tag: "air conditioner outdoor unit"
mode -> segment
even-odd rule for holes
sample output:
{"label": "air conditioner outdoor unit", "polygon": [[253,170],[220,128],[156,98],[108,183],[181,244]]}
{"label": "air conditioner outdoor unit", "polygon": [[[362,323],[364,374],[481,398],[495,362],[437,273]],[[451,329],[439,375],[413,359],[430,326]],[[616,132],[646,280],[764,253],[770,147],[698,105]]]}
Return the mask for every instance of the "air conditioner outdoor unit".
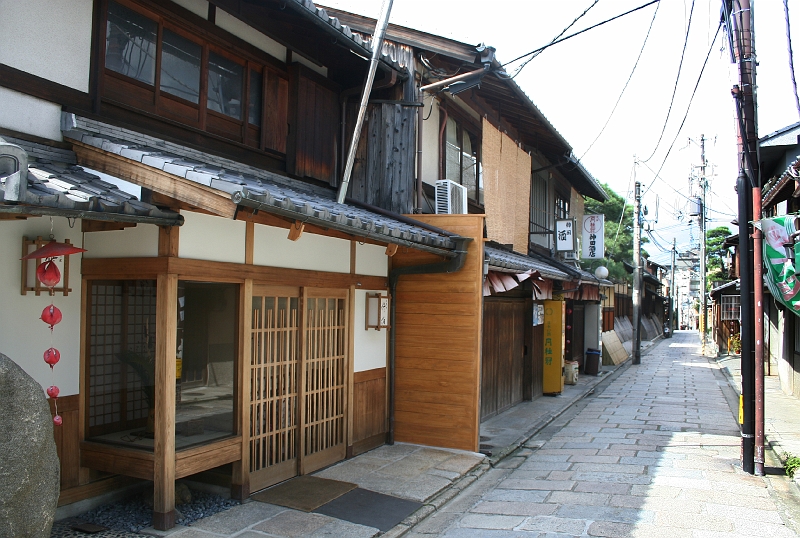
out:
{"label": "air conditioner outdoor unit", "polygon": [[578,259],[577,252],[575,251],[564,251],[562,253],[564,260],[573,261],[577,261]]}
{"label": "air conditioner outdoor unit", "polygon": [[467,214],[467,188],[450,180],[438,180],[435,184],[435,210],[436,214]]}

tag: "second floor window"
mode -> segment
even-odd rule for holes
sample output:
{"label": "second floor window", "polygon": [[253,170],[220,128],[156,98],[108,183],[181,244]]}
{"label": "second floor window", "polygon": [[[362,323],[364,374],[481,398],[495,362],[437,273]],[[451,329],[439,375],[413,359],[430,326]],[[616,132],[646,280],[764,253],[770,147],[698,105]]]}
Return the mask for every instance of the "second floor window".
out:
{"label": "second floor window", "polygon": [[483,204],[483,187],[480,175],[479,152],[479,138],[455,119],[448,117],[445,132],[443,154],[443,169],[444,179],[449,179],[466,187],[469,199],[479,204]]}
{"label": "second floor window", "polygon": [[564,219],[569,218],[569,199],[557,193],[555,200],[555,219]]}

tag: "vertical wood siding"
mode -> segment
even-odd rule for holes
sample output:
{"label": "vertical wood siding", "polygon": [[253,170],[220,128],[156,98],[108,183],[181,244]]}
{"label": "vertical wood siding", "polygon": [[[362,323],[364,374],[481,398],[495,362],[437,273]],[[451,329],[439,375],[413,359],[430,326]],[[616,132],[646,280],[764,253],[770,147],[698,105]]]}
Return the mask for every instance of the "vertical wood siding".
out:
{"label": "vertical wood siding", "polygon": [[487,299],[484,304],[481,394],[481,420],[489,418],[522,401],[523,397],[524,361],[531,359],[525,355],[525,300],[495,300]]}
{"label": "vertical wood siding", "polygon": [[384,443],[387,429],[386,384],[386,368],[378,368],[355,373],[353,389],[353,422],[352,427],[353,433],[352,442],[354,455],[361,453]]}
{"label": "vertical wood siding", "polygon": [[[396,344],[395,387],[396,391],[395,424],[396,441],[477,451],[479,447],[480,361],[482,333],[483,215],[414,215],[415,218],[474,240],[469,243],[466,263],[458,273],[404,276],[399,279],[396,297],[397,314],[395,322]],[[438,262],[442,260],[435,256],[401,248],[391,261],[394,267]]]}

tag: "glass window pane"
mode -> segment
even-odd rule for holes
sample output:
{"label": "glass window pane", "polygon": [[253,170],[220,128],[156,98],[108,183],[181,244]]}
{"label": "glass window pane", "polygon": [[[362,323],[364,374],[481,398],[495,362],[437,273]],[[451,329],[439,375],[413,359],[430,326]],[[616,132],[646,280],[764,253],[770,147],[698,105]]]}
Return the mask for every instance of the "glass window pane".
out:
{"label": "glass window pane", "polygon": [[163,33],[160,90],[182,98],[194,103],[199,103],[201,54],[202,54],[201,46],[166,29]]}
{"label": "glass window pane", "polygon": [[262,75],[259,71],[250,70],[250,79],[248,117],[249,123],[261,127],[262,105]]}
{"label": "glass window pane", "polygon": [[458,127],[456,123],[452,118],[448,118],[445,133],[445,151],[444,174],[444,179],[449,179],[457,183],[461,183],[460,166],[460,145],[458,142]]}
{"label": "glass window pane", "polygon": [[208,109],[218,112],[237,119],[241,119],[243,70],[242,66],[215,53],[210,51],[208,70],[208,92],[207,105]]}
{"label": "glass window pane", "polygon": [[476,157],[473,153],[471,137],[464,131],[464,141],[462,155],[462,183],[467,189],[468,197],[473,200],[477,200],[477,161]]}
{"label": "glass window pane", "polygon": [[106,36],[106,49],[105,66],[109,69],[150,85],[154,85],[157,30],[157,23],[112,1],[109,3]]}

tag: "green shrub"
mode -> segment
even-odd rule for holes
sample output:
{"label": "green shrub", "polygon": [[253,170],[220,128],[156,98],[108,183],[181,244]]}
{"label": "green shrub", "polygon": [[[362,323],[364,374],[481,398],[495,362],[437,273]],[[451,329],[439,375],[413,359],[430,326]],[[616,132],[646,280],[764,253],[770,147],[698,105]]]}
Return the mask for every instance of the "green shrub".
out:
{"label": "green shrub", "polygon": [[784,466],[785,474],[790,478],[794,478],[795,473],[800,466],[800,457],[788,453],[784,453],[783,456],[784,462]]}

